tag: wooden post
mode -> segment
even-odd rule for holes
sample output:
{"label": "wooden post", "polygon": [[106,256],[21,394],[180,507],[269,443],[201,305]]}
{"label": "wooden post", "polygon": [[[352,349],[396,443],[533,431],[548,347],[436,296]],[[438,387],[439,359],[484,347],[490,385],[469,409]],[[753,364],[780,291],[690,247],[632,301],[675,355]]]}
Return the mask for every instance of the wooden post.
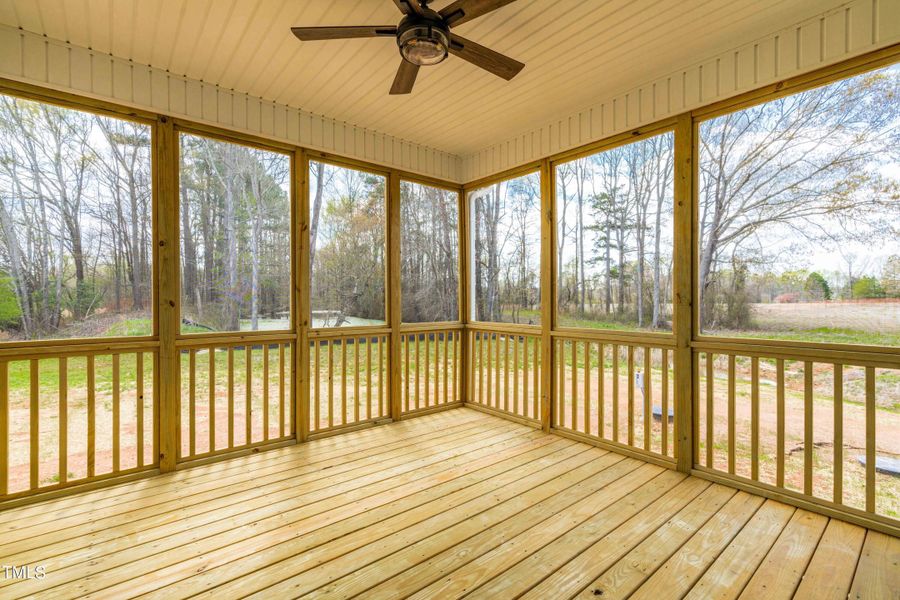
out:
{"label": "wooden post", "polygon": [[390,329],[390,352],[388,361],[390,388],[390,415],[393,420],[400,420],[402,414],[401,401],[401,386],[402,382],[401,363],[401,339],[400,328],[402,316],[401,308],[400,253],[401,220],[400,203],[401,182],[399,173],[392,171],[389,177],[387,194],[388,220],[387,242],[388,246],[387,283],[387,322]]}
{"label": "wooden post", "polygon": [[541,419],[542,429],[546,432],[550,431],[552,420],[552,405],[554,385],[553,378],[553,354],[551,333],[554,327],[554,314],[555,282],[553,252],[555,245],[555,212],[552,200],[553,196],[553,174],[549,158],[541,161],[540,171],[541,185],[541,298]]}
{"label": "wooden post", "polygon": [[180,363],[178,350],[175,344],[180,324],[180,312],[178,251],[179,239],[178,216],[178,138],[171,119],[162,115],[158,120],[156,130],[158,142],[155,146],[155,154],[157,241],[157,257],[159,289],[157,295],[157,311],[159,338],[159,366],[157,380],[159,411],[158,443],[159,455],[159,467],[161,472],[173,471],[176,463],[177,432],[177,420],[180,398]]}
{"label": "wooden post", "polygon": [[[293,231],[295,231],[293,268],[294,284],[294,326],[297,337],[295,349],[293,354],[294,364],[292,375],[292,388],[294,427],[298,442],[304,442],[308,439],[309,431],[310,393],[310,347],[309,340],[310,314],[310,286],[309,189],[309,164],[308,157],[304,151],[299,150],[294,153],[292,164],[294,208]],[[318,378],[318,372],[311,375]]]}
{"label": "wooden post", "polygon": [[473,354],[467,329],[470,319],[470,267],[469,262],[470,240],[470,228],[467,196],[465,189],[461,187],[458,192],[458,218],[459,228],[458,233],[459,245],[458,266],[459,282],[458,318],[463,327],[455,343],[454,350],[454,359],[459,361],[459,368],[458,379],[454,378],[455,401],[459,401],[465,403],[470,401],[470,373],[473,368]]}
{"label": "wooden post", "polygon": [[688,474],[694,465],[693,446],[693,436],[697,434],[692,429],[693,386],[691,342],[693,338],[694,315],[692,307],[695,290],[693,283],[693,248],[694,228],[693,221],[694,193],[695,129],[690,114],[682,114],[677,121],[674,136],[674,220],[675,238],[673,263],[674,279],[674,290],[673,331],[676,345],[673,352],[675,421],[675,450],[678,470]]}

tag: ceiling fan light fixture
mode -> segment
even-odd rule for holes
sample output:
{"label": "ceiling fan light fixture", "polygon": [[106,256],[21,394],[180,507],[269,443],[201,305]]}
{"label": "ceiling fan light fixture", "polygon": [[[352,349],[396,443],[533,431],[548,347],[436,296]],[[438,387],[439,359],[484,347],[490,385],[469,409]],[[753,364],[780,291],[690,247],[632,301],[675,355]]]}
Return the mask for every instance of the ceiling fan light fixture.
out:
{"label": "ceiling fan light fixture", "polygon": [[402,57],[410,63],[420,66],[436,65],[446,59],[450,42],[448,34],[440,28],[429,25],[416,25],[404,30],[398,37],[398,43]]}

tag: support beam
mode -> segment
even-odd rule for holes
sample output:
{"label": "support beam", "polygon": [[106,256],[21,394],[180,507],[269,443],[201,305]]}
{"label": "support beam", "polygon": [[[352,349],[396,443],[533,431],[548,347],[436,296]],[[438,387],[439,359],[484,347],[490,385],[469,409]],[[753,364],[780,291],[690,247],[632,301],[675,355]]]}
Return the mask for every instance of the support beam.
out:
{"label": "support beam", "polygon": [[[294,256],[292,273],[294,280],[294,326],[297,336],[296,346],[293,354],[294,366],[292,377],[292,396],[294,400],[293,411],[295,433],[298,443],[307,441],[309,432],[310,396],[310,358],[309,354],[310,284],[309,189],[309,162],[305,151],[300,149],[294,152],[292,160],[293,184],[292,189],[294,216],[292,223]],[[312,375],[318,378],[318,372]]]}
{"label": "support beam", "polygon": [[157,312],[159,341],[159,367],[156,371],[156,386],[159,404],[159,425],[158,430],[159,468],[162,473],[175,470],[178,436],[178,420],[180,396],[180,362],[176,341],[180,326],[179,266],[178,261],[179,232],[178,219],[178,137],[171,119],[160,115],[155,128],[156,141],[154,159],[157,234],[156,247],[158,274]]}
{"label": "support beam", "polygon": [[389,354],[390,384],[390,415],[393,420],[400,420],[402,414],[401,397],[401,387],[402,383],[400,329],[402,314],[401,310],[400,251],[401,222],[400,199],[401,178],[397,171],[391,171],[388,180],[387,199],[388,215],[387,248],[388,263],[386,267],[387,285],[386,289],[387,309],[387,323],[391,329]]}
{"label": "support beam", "polygon": [[691,342],[693,338],[694,319],[693,300],[694,289],[693,254],[695,229],[693,224],[694,192],[695,130],[690,113],[679,116],[676,124],[674,146],[674,219],[675,241],[673,262],[674,282],[673,328],[676,346],[673,352],[675,419],[675,450],[678,470],[689,474],[694,465],[693,446],[693,397],[695,392],[693,384],[693,367]]}
{"label": "support beam", "polygon": [[554,320],[555,290],[554,262],[553,251],[555,247],[555,209],[553,205],[553,177],[552,168],[549,158],[541,161],[540,169],[541,183],[541,341],[541,422],[543,431],[550,432],[553,406],[553,357],[551,332],[555,326]]}

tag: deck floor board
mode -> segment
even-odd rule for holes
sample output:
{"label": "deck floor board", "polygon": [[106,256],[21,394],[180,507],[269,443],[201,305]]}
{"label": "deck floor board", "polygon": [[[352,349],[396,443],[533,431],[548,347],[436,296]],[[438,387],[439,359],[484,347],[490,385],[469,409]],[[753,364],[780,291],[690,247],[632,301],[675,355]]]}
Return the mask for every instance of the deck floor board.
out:
{"label": "deck floor board", "polygon": [[842,597],[863,598],[898,597],[898,539],[709,482],[472,410],[461,408],[206,465],[0,512],[0,564],[45,566],[44,579],[0,579],[2,598],[239,598],[460,598],[635,598]]}

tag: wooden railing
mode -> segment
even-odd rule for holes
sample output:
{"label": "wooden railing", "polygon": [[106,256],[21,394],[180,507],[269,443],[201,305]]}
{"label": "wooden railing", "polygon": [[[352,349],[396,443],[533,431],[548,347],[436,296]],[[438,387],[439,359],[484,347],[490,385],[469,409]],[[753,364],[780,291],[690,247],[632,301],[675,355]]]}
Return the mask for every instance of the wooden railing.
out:
{"label": "wooden railing", "polygon": [[414,331],[405,331],[400,334],[402,383],[401,387],[402,407],[403,414],[409,414],[459,402],[462,371],[460,364],[462,356],[461,347],[462,328],[428,329],[417,327]]}
{"label": "wooden railing", "polygon": [[0,453],[0,499],[12,499],[153,469],[157,467],[157,454],[156,351],[155,344],[122,344],[113,351],[98,348],[81,351],[76,349],[49,351],[45,348],[26,349],[0,356],[0,412],[6,418],[0,419],[0,439],[5,445]]}
{"label": "wooden railing", "polygon": [[541,423],[541,337],[539,332],[532,332],[525,329],[505,328],[501,326],[470,327],[467,332],[469,349],[469,403],[484,408],[506,414],[537,424]]}
{"label": "wooden railing", "polygon": [[177,459],[181,462],[211,457],[221,454],[289,440],[294,437],[293,424],[293,392],[291,385],[293,341],[265,338],[255,339],[251,336],[240,340],[210,343],[202,338],[179,341],[181,371],[180,376],[181,389],[178,422]]}
{"label": "wooden railing", "polygon": [[694,401],[694,451],[696,470],[809,502],[840,512],[854,514],[897,525],[900,484],[896,476],[879,472],[879,456],[896,457],[900,452],[900,439],[896,436],[900,423],[895,407],[900,395],[900,369],[895,356],[840,352],[807,352],[776,347],[755,349],[732,344],[717,349],[715,344],[700,344],[694,356],[697,383]]}
{"label": "wooden railing", "polygon": [[309,433],[322,433],[387,418],[389,414],[389,331],[374,331],[370,333],[343,333],[338,330],[310,333],[310,388]]}
{"label": "wooden railing", "polygon": [[635,451],[675,461],[674,430],[676,407],[674,402],[671,346],[606,340],[589,337],[573,337],[563,334],[554,337],[554,396],[553,427],[619,445]]}

